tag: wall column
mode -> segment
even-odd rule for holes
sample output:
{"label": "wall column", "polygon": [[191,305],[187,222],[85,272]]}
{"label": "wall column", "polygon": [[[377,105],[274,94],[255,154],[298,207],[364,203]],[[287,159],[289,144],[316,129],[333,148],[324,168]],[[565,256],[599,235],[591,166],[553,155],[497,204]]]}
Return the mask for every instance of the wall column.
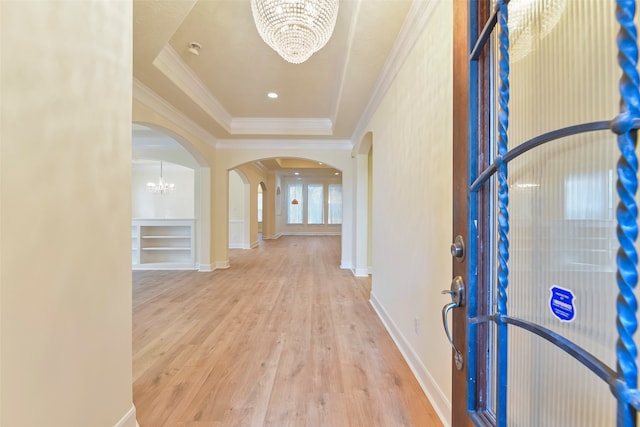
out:
{"label": "wall column", "polygon": [[368,189],[368,171],[369,163],[368,154],[357,154],[354,160],[356,164],[355,197],[354,215],[355,219],[354,230],[354,266],[353,271],[355,276],[360,277],[366,277],[368,274]]}
{"label": "wall column", "polygon": [[212,219],[211,217],[212,229],[211,242],[215,269],[222,269],[230,267],[228,254],[229,238],[228,231],[229,211],[229,190],[228,177],[229,171],[225,168],[219,167],[217,161],[212,176],[212,181],[211,185],[212,191],[211,204]]}
{"label": "wall column", "polygon": [[135,411],[132,401],[131,201],[132,67],[133,14],[131,1],[98,0],[90,2],[40,2],[0,1],[0,94],[0,313],[0,425],[28,427],[136,426]]}

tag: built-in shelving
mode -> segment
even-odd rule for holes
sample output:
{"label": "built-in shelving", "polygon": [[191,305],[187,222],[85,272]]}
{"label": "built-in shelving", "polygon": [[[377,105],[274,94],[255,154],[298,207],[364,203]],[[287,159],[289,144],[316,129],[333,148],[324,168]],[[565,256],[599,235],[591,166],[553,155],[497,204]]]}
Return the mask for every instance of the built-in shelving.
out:
{"label": "built-in shelving", "polygon": [[139,228],[136,224],[132,224],[132,265],[134,266],[140,263],[140,251],[139,232]]}
{"label": "built-in shelving", "polygon": [[134,248],[132,252],[132,259],[133,269],[139,270],[148,269],[195,269],[194,232],[194,220],[190,219],[171,220],[135,219],[132,225],[132,241]]}
{"label": "built-in shelving", "polygon": [[190,251],[191,249],[192,248],[182,247],[149,247],[147,248],[142,248],[143,251],[153,251],[166,250],[171,251],[175,250],[176,251],[183,250]]}

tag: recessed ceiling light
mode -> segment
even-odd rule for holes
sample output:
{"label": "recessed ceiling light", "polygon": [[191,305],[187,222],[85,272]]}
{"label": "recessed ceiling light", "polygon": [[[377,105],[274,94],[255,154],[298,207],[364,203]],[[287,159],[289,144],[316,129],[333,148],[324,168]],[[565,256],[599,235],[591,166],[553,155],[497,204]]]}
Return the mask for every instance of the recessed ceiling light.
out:
{"label": "recessed ceiling light", "polygon": [[300,174],[299,172],[294,172],[294,176],[295,174],[296,176]]}
{"label": "recessed ceiling light", "polygon": [[323,162],[318,162],[319,165],[323,165]]}
{"label": "recessed ceiling light", "polygon": [[339,172],[335,172],[334,175],[336,175],[336,176],[341,174]]}
{"label": "recessed ceiling light", "polygon": [[267,95],[269,98],[274,99],[278,98],[278,94],[274,92],[269,92]]}

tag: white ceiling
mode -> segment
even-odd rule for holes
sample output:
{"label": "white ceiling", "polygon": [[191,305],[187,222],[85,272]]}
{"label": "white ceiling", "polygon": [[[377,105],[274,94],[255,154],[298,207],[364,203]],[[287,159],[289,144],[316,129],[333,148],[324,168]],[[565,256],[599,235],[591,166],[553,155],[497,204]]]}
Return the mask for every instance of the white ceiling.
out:
{"label": "white ceiling", "polygon": [[[351,141],[356,137],[358,125],[372,100],[384,87],[380,84],[386,78],[402,35],[414,22],[416,12],[427,0],[341,0],[334,34],[326,46],[302,64],[289,64],[262,41],[254,25],[249,0],[134,0],[134,84],[158,96],[219,144],[239,144],[243,141],[268,139],[272,141],[330,140]],[[188,52],[190,42],[197,42],[203,46],[198,57]],[[267,99],[267,92],[279,93],[279,99]]]}

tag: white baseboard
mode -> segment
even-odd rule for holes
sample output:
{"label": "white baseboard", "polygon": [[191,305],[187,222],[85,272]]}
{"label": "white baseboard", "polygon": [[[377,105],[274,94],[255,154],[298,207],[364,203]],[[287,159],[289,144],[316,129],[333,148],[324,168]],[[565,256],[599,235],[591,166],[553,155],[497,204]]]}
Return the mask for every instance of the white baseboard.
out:
{"label": "white baseboard", "polygon": [[252,248],[252,245],[246,244],[230,244],[229,247],[229,249],[242,249],[247,250]]}
{"label": "white baseboard", "polygon": [[214,268],[212,264],[200,264],[198,268],[198,271],[201,272],[210,272],[214,271]]}
{"label": "white baseboard", "polygon": [[199,270],[199,268],[194,264],[167,263],[144,263],[142,264],[137,264],[132,266],[132,270],[186,270]]}
{"label": "white baseboard", "polygon": [[397,346],[433,407],[445,427],[451,426],[451,402],[442,391],[408,342],[393,321],[388,315],[373,293],[371,293],[370,303]]}
{"label": "white baseboard", "polygon": [[343,233],[339,232],[302,232],[292,231],[290,232],[284,232],[280,233],[281,237],[282,235],[289,236],[339,236]]}
{"label": "white baseboard", "polygon": [[280,233],[279,233],[275,235],[268,235],[268,236],[263,234],[263,240],[273,240],[278,239],[280,238],[282,234]]}
{"label": "white baseboard", "polygon": [[259,243],[258,241],[254,241],[249,244],[237,243],[229,244],[229,249],[243,249],[247,250],[252,249],[258,247]]}
{"label": "white baseboard", "polygon": [[127,412],[113,427],[139,427],[139,426],[136,420],[136,410],[134,405],[132,404],[130,409]]}
{"label": "white baseboard", "polygon": [[368,277],[369,273],[369,269],[367,268],[352,268],[351,270],[354,276],[357,277]]}
{"label": "white baseboard", "polygon": [[351,262],[350,262],[343,260],[342,259],[340,267],[341,269],[345,269],[352,270],[352,266]]}

